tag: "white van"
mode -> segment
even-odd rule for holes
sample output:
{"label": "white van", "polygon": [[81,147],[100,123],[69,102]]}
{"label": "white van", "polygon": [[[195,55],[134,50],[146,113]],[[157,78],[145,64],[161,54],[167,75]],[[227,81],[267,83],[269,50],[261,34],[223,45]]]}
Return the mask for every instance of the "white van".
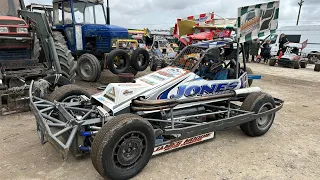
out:
{"label": "white van", "polygon": [[283,32],[284,33],[290,42],[299,43],[301,43],[308,39],[308,43],[307,46],[302,52],[303,57],[307,57],[310,58],[310,53],[313,53],[320,52],[320,25],[300,25],[298,26],[285,26],[278,29],[275,34],[268,36],[265,40],[269,39],[271,42],[271,54],[272,56],[276,56],[279,49],[279,44],[280,36]]}

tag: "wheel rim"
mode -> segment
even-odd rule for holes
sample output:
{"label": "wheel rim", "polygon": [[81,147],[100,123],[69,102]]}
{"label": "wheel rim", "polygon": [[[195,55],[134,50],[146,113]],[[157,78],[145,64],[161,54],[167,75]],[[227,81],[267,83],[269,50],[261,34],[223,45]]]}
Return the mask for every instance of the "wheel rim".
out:
{"label": "wheel rim", "polygon": [[84,77],[86,78],[90,78],[93,72],[92,68],[93,70],[93,68],[91,63],[88,62],[84,62],[80,64],[80,71],[83,76]]}
{"label": "wheel rim", "polygon": [[[257,119],[256,121],[258,129],[263,131],[264,130],[268,128],[271,124],[273,119],[274,119],[274,113],[272,114],[270,114]],[[272,104],[270,103],[266,103],[259,109],[258,113],[262,113],[267,111],[273,108]]]}
{"label": "wheel rim", "polygon": [[114,164],[119,168],[129,168],[133,166],[137,163],[138,163],[141,158],[145,155],[146,151],[147,140],[145,135],[139,132],[130,132],[128,133],[127,133],[123,136],[120,139],[113,150],[112,157],[113,155]]}
{"label": "wheel rim", "polygon": [[313,55],[313,56],[310,57],[310,58],[312,62],[316,62],[317,61],[317,57]]}
{"label": "wheel rim", "polygon": [[125,67],[126,63],[125,58],[122,56],[116,56],[114,60],[114,65],[116,69],[121,69]]}

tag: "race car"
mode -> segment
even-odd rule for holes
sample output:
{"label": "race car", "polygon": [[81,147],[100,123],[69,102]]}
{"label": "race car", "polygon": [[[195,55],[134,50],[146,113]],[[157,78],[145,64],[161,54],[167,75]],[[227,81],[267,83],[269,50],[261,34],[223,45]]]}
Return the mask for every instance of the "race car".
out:
{"label": "race car", "polygon": [[[80,87],[75,85],[68,85],[58,88],[47,98],[41,97],[45,90],[41,85],[46,81],[32,82],[30,90],[30,106],[36,118],[37,131],[42,145],[48,141],[55,146],[66,160],[70,150],[77,157],[90,153],[93,165],[100,175],[106,179],[129,179],[138,174],[147,164],[152,156],[211,139],[215,138],[215,131],[222,130],[228,127],[239,125],[243,132],[250,136],[261,136],[268,132],[275,118],[275,113],[283,107],[283,101],[264,93],[257,87],[249,87],[248,75],[244,68],[239,68],[238,61],[230,61],[226,63],[222,57],[224,52],[221,48],[225,46],[217,40],[187,47],[168,67],[136,79],[130,83],[112,83],[107,86],[104,91],[91,95]],[[182,61],[184,54],[201,53],[200,59],[193,58]],[[206,76],[209,72],[219,75]]]}
{"label": "race car", "polygon": [[[303,59],[301,53],[302,51],[307,45],[308,40],[307,40],[302,43],[294,43],[288,42],[290,43],[285,44],[286,50],[284,54],[279,56],[278,61],[278,65],[280,66],[292,68],[292,67],[295,69],[306,68],[307,64],[308,63],[306,59]],[[276,58],[275,60],[274,58],[269,61],[269,65],[271,66],[275,66],[276,62]]]}

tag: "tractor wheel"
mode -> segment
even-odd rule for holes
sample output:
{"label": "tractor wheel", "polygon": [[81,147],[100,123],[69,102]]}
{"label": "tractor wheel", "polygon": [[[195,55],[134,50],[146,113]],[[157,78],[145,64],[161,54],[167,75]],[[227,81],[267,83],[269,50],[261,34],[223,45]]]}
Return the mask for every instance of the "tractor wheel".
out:
{"label": "tractor wheel", "polygon": [[150,61],[150,57],[148,51],[145,49],[139,48],[134,51],[133,52],[131,59],[132,67],[138,71],[144,71],[148,66]]}
{"label": "tractor wheel", "polygon": [[[253,71],[250,69],[252,68],[246,67],[246,70],[247,74],[253,74]],[[251,86],[253,82],[253,80],[251,79],[248,80],[249,87],[251,87]]]}
{"label": "tractor wheel", "polygon": [[87,53],[80,56],[80,57],[78,60],[78,68],[77,68],[80,78],[85,81],[90,82],[95,82],[100,78],[101,74],[101,65],[99,60],[93,55]]}
{"label": "tractor wheel", "polygon": [[61,44],[67,47],[68,49],[67,43],[64,36],[61,32],[57,31],[53,31],[53,38],[55,42],[59,42]]}
{"label": "tractor wheel", "polygon": [[72,55],[70,50],[67,49],[67,47],[57,42],[55,44],[56,50],[58,57],[60,65],[62,71],[62,75],[71,80],[72,82],[76,76],[76,73],[77,63],[74,59]]}
{"label": "tractor wheel", "polygon": [[67,85],[65,85],[60,87],[55,90],[49,95],[47,99],[52,102],[54,101],[61,102],[66,102],[69,100],[73,98],[77,98],[77,96],[84,95],[88,97],[89,99],[91,96],[91,95],[81,87],[77,85],[71,84]]}
{"label": "tractor wheel", "polygon": [[314,71],[319,72],[320,72],[320,64],[315,64]]}
{"label": "tractor wheel", "polygon": [[[276,107],[275,104],[274,100],[270,95],[260,92],[255,92],[247,96],[240,108],[242,110],[258,113],[261,113],[272,109]],[[244,124],[240,125],[241,130],[246,134],[253,137],[264,135],[270,128],[273,123],[275,116],[275,114],[270,114],[270,115],[256,119],[253,120]]]}
{"label": "tractor wheel", "polygon": [[302,68],[306,68],[307,64],[307,62],[300,62],[301,69]]}
{"label": "tractor wheel", "polygon": [[91,158],[93,165],[100,175],[106,179],[123,180],[132,178],[140,172],[148,163],[152,155],[155,144],[155,136],[153,127],[148,121],[134,114],[121,114],[123,115],[115,116],[104,124],[95,137],[92,144]]}
{"label": "tractor wheel", "polygon": [[275,66],[276,62],[276,60],[274,59],[270,59],[269,62],[269,66]]}
{"label": "tractor wheel", "polygon": [[112,73],[117,74],[123,73],[127,72],[127,71],[131,65],[130,60],[129,54],[125,51],[121,49],[115,49],[114,51],[113,49],[107,57],[107,64],[108,68]]}
{"label": "tractor wheel", "polygon": [[295,61],[293,66],[295,70],[296,69],[300,69],[300,63],[297,61]]}

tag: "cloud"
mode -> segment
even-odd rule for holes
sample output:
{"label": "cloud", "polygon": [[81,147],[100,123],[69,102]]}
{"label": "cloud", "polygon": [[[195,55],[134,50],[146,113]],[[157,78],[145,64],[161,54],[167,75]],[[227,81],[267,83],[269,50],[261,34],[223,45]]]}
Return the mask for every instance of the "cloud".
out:
{"label": "cloud", "polygon": [[[238,7],[256,4],[263,2],[268,2],[271,0],[205,0],[201,1],[187,0],[109,0],[111,9],[111,23],[117,25],[129,28],[143,28],[147,27],[151,29],[167,29],[174,26],[176,19],[192,15],[214,11],[217,15],[227,18],[236,17]],[[295,25],[299,8],[298,4],[299,0],[280,0],[280,7],[279,26],[290,25]],[[320,12],[320,0],[305,0],[301,10],[300,24],[319,24],[318,15]],[[32,2],[48,4],[52,4],[52,0],[25,0],[25,4]]]}

